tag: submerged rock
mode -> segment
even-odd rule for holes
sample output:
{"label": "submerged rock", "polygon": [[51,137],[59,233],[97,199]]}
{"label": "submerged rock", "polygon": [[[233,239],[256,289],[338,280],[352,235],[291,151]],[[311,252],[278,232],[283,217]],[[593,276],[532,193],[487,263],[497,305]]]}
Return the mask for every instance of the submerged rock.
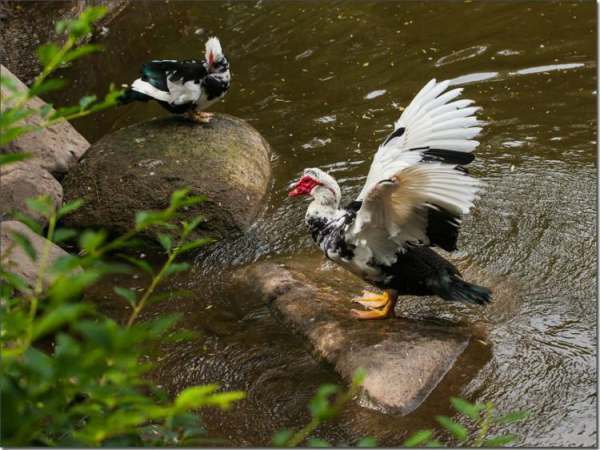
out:
{"label": "submerged rock", "polygon": [[202,231],[219,239],[238,234],[246,229],[256,217],[269,182],[271,174],[269,145],[257,131],[244,121],[229,115],[215,114],[210,124],[195,124],[181,117],[172,116],[133,125],[106,136],[93,145],[78,166],[68,174],[63,183],[65,200],[84,198],[86,205],[67,218],[68,225],[79,227],[101,227],[120,234],[131,228],[136,211],[162,209],[168,206],[169,197],[174,190],[186,187],[190,189],[192,194],[206,195],[208,201],[188,209],[183,216],[189,218],[201,213],[208,219]]}
{"label": "submerged rock", "polygon": [[421,321],[401,318],[379,321],[360,321],[350,317],[351,300],[344,288],[353,277],[341,270],[336,275],[330,270],[320,273],[315,268],[314,261],[303,261],[293,260],[287,268],[271,263],[256,264],[243,269],[236,276],[243,289],[252,291],[274,307],[275,311],[297,332],[307,337],[316,355],[334,366],[335,370],[346,380],[350,380],[354,372],[361,366],[368,372],[363,386],[362,405],[388,413],[408,414],[419,406],[439,383],[465,349],[470,339],[469,333],[443,322]]}

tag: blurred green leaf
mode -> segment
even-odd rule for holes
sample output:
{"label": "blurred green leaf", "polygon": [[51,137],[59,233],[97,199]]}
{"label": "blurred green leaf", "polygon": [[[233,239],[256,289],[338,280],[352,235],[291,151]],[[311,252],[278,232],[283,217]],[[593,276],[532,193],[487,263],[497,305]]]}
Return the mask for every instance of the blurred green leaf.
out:
{"label": "blurred green leaf", "polygon": [[80,248],[88,253],[92,253],[96,251],[104,242],[106,238],[106,231],[97,231],[87,230],[82,233],[79,240],[79,244]]}
{"label": "blurred green leaf", "polygon": [[166,269],[165,274],[168,275],[179,272],[186,271],[190,268],[190,264],[186,263],[173,263]]}
{"label": "blurred green leaf", "polygon": [[103,46],[95,44],[84,44],[68,52],[63,59],[64,62],[69,62],[79,58],[86,55],[97,52],[101,51],[105,48]]}
{"label": "blurred green leaf", "polygon": [[48,43],[41,46],[37,48],[37,55],[40,62],[43,66],[48,66],[53,59],[58,56],[61,49],[54,43]]}
{"label": "blurred green leaf", "polygon": [[430,430],[421,430],[411,435],[402,445],[405,447],[417,447],[421,446],[429,441],[433,435],[433,432]]}
{"label": "blurred green leaf", "polygon": [[3,146],[15,140],[21,136],[34,130],[36,128],[33,126],[18,126],[16,127],[5,128],[3,127],[0,131],[0,146]]}
{"label": "blurred green leaf", "polygon": [[30,90],[30,96],[38,96],[44,94],[48,92],[59,90],[65,87],[67,81],[59,79],[48,79],[36,86],[33,86]]}
{"label": "blurred green leaf", "polygon": [[358,441],[356,445],[357,447],[366,448],[372,448],[377,447],[377,441],[375,438],[371,437],[363,437]]}
{"label": "blurred green leaf", "polygon": [[33,156],[32,155],[28,153],[7,153],[5,154],[0,154],[0,166],[2,166],[22,161],[29,159]]}
{"label": "blurred green leaf", "polygon": [[10,235],[13,240],[29,257],[33,261],[37,261],[37,253],[31,242],[27,236],[19,232],[15,231],[10,231]]}
{"label": "blurred green leaf", "polygon": [[291,430],[287,429],[282,429],[275,433],[272,440],[273,446],[278,447],[285,447],[287,443],[291,437],[293,433]]}
{"label": "blurred green leaf", "polygon": [[13,212],[13,217],[17,220],[25,224],[29,228],[36,233],[42,235],[42,226],[35,220],[29,216],[18,211]]}
{"label": "blurred green leaf", "polygon": [[511,435],[500,435],[502,436],[497,436],[489,438],[483,441],[483,447],[501,447],[505,446],[514,442],[517,436]]}
{"label": "blurred green leaf", "polygon": [[151,266],[147,261],[140,259],[131,257],[131,256],[124,254],[119,254],[118,256],[124,259],[131,264],[137,267],[147,273],[151,275],[153,275],[153,270]]}
{"label": "blurred green leaf", "polygon": [[308,446],[308,447],[323,448],[331,447],[331,445],[326,440],[318,438],[309,438],[307,442]]}
{"label": "blurred green leaf", "polygon": [[215,242],[215,239],[206,237],[208,238],[202,238],[194,240],[183,245],[179,247],[179,252],[182,253],[201,247],[209,244]]}
{"label": "blurred green leaf", "polygon": [[56,230],[55,231],[52,237],[53,242],[58,243],[60,243],[71,239],[77,236],[78,234],[76,230],[67,228],[60,228]]}
{"label": "blurred green leaf", "polygon": [[134,307],[136,303],[137,297],[136,293],[130,289],[125,288],[121,287],[115,286],[114,291],[121,297],[127,301],[127,303]]}
{"label": "blurred green leaf", "polygon": [[187,410],[200,407],[206,404],[206,397],[217,390],[219,386],[215,384],[208,384],[201,386],[196,386],[184,389],[176,398],[174,404],[175,407],[180,410]]}
{"label": "blurred green leaf", "polygon": [[517,422],[527,419],[530,414],[526,411],[514,411],[501,416],[500,416],[495,419],[495,422],[499,424],[505,424]]}
{"label": "blurred green leaf", "polygon": [[160,233],[156,236],[164,250],[168,253],[169,253],[172,247],[172,242],[171,237],[165,234]]}
{"label": "blurred green leaf", "polygon": [[83,206],[84,202],[82,199],[77,199],[68,202],[61,206],[58,210],[57,214],[57,218],[61,218],[67,215],[80,208]]}
{"label": "blurred green leaf", "polygon": [[460,398],[455,397],[451,397],[450,400],[454,408],[459,412],[467,416],[472,420],[477,420],[480,416],[481,407],[477,405],[472,404],[465,400]]}
{"label": "blurred green leaf", "polygon": [[78,303],[76,304],[63,304],[52,310],[47,314],[43,315],[39,320],[34,323],[32,335],[34,340],[38,339],[52,332],[66,324],[74,321],[87,311],[89,310],[89,306],[82,303]]}
{"label": "blurred green leaf", "polygon": [[436,420],[458,440],[463,441],[467,439],[468,435],[468,430],[462,425],[454,421],[446,416],[436,416]]}
{"label": "blurred green leaf", "polygon": [[26,204],[30,209],[39,213],[46,218],[49,218],[52,214],[54,210],[54,206],[51,199],[45,195],[26,199]]}

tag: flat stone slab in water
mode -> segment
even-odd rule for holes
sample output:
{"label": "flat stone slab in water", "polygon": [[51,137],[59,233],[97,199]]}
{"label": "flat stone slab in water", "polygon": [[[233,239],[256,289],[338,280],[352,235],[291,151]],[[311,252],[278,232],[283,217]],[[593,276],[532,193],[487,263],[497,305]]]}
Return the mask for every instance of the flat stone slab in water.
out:
{"label": "flat stone slab in water", "polygon": [[367,373],[363,386],[362,404],[383,412],[407,414],[416,409],[439,383],[458,357],[466,349],[470,337],[462,331],[443,324],[399,318],[384,320],[359,321],[350,316],[350,308],[354,306],[347,291],[339,288],[345,281],[356,284],[352,275],[339,271],[339,275],[330,271],[319,273],[314,264],[294,261],[285,267],[271,263],[261,263],[242,269],[236,278],[266,302],[274,306],[276,312],[298,332],[306,336],[317,356],[332,364],[337,372],[346,380],[350,380],[356,369],[363,367]]}

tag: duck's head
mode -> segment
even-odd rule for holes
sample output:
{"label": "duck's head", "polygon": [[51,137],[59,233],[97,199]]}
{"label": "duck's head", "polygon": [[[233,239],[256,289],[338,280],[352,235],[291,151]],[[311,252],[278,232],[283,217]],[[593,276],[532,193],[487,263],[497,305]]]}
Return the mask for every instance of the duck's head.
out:
{"label": "duck's head", "polygon": [[292,197],[303,196],[310,196],[317,200],[319,200],[323,203],[327,203],[337,207],[341,199],[341,191],[338,184],[334,178],[320,169],[316,168],[309,168],[304,170],[302,177],[293,185],[292,189],[288,192],[288,196]]}
{"label": "duck's head", "polygon": [[221,45],[219,39],[216,37],[212,37],[207,40],[205,47],[205,57],[208,70],[209,74],[216,73],[221,73],[226,72],[229,68],[229,64],[227,59],[223,53]]}

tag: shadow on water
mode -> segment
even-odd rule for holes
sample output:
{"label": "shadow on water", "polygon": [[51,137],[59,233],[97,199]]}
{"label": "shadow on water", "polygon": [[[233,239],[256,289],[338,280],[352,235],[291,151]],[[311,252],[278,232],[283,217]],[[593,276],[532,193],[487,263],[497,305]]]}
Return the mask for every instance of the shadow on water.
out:
{"label": "shadow on water", "polygon": [[[374,151],[411,97],[429,78],[450,79],[482,108],[481,118],[487,122],[471,173],[486,182],[486,190],[463,226],[457,261],[468,276],[491,282],[497,302],[484,312],[446,305],[438,301],[402,303],[402,314],[413,319],[461,319],[480,328],[488,346],[475,340],[424,404],[408,417],[394,417],[352,405],[336,423],[323,427],[317,433],[335,442],[349,442],[363,434],[373,434],[389,445],[400,443],[406,432],[432,424],[433,414],[448,413],[448,395],[462,395],[472,400],[493,401],[500,410],[526,409],[533,415],[527,422],[507,427],[527,446],[591,446],[596,440],[596,232],[597,60],[596,4],[581,2],[458,3],[374,2],[177,2],[135,2],[111,24],[107,35],[99,39],[108,51],[71,66],[64,74],[74,82],[59,103],[77,101],[82,94],[101,91],[110,83],[131,82],[142,62],[152,58],[200,56],[206,36],[218,34],[233,67],[233,85],[225,100],[214,107],[250,121],[274,148],[272,188],[264,210],[245,238],[220,245],[207,260],[197,263],[192,274],[173,284],[194,291],[194,297],[170,301],[149,311],[148,316],[176,310],[184,314],[182,326],[204,332],[201,340],[173,347],[162,358],[154,379],[173,393],[191,384],[220,380],[224,388],[247,389],[248,399],[230,411],[205,415],[210,432],[242,445],[267,444],[273,431],[307,421],[306,403],[322,382],[340,382],[333,371],[310,356],[303,341],[281,325],[259,301],[233,289],[223,268],[276,257],[316,254],[302,223],[306,203],[287,199],[286,188],[307,166],[319,166],[336,176],[348,201],[361,189]],[[74,124],[91,142],[123,126],[165,114],[157,105],[141,104],[115,109]],[[100,305],[116,317],[125,312],[107,298]]]}

